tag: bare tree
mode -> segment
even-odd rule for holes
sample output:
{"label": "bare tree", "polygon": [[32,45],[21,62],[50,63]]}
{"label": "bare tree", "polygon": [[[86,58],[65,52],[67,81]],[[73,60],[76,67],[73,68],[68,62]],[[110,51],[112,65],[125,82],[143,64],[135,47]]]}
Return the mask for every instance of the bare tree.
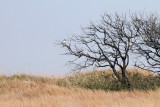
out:
{"label": "bare tree", "polygon": [[139,57],[143,57],[145,58],[147,63],[144,62],[146,61],[136,61],[139,62],[134,65],[140,68],[149,70],[153,72],[160,72],[160,21],[158,17],[154,14],[146,15],[140,14],[136,14],[132,17],[133,21],[133,24],[135,28],[138,32],[138,34],[136,38],[138,39],[135,43],[135,47],[136,52],[141,56]]}
{"label": "bare tree", "polygon": [[[133,45],[133,39],[136,34],[135,30],[132,26],[132,24],[129,19],[127,19],[126,15],[120,15],[116,13],[114,14],[104,14],[101,18],[101,20],[99,24],[95,24],[91,23],[89,27],[83,28],[82,27],[83,33],[82,35],[74,35],[60,43],[61,46],[66,49],[66,51],[65,55],[70,55],[75,57],[75,59],[71,61],[68,61],[72,64],[75,64],[75,68],[78,69],[86,68],[91,66],[102,67],[110,67],[117,78],[117,80],[123,84],[124,85],[130,87],[130,85],[129,81],[126,76],[126,69],[129,63],[129,58],[130,54],[129,53]],[[121,73],[120,73],[118,69],[120,69]],[[81,59],[79,62],[77,60]]]}

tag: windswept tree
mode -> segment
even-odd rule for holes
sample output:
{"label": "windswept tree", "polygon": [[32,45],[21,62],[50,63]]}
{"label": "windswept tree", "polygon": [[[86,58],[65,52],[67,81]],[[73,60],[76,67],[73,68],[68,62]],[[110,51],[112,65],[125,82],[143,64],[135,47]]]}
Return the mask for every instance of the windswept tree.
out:
{"label": "windswept tree", "polygon": [[137,63],[134,65],[140,68],[149,70],[153,72],[160,72],[160,21],[159,17],[154,14],[144,15],[140,14],[136,14],[132,17],[133,23],[133,24],[135,28],[138,32],[136,39],[137,39],[135,43],[135,52],[139,54],[140,56],[145,58],[145,60],[141,61],[137,60]]}
{"label": "windswept tree", "polygon": [[129,63],[130,51],[133,45],[134,36],[136,35],[135,29],[133,27],[131,21],[131,19],[127,18],[126,15],[120,15],[116,13],[114,14],[104,14],[101,18],[100,23],[98,24],[91,23],[90,26],[86,27],[82,29],[83,33],[82,35],[74,35],[67,39],[66,39],[60,43],[61,46],[66,49],[66,53],[63,54],[68,55],[70,55],[75,57],[75,59],[71,61],[69,61],[70,63],[76,65],[74,66],[76,70],[93,66],[100,67],[110,67],[112,70],[117,79],[121,84],[125,86],[130,87],[130,84],[128,79],[127,78],[126,73],[126,69]]}

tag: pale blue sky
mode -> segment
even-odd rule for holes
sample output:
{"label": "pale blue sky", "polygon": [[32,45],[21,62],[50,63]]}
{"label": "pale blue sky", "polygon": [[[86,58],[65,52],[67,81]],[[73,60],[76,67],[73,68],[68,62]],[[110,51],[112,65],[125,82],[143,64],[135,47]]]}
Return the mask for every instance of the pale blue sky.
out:
{"label": "pale blue sky", "polygon": [[74,33],[78,34],[81,33],[80,28],[82,26],[88,26],[90,21],[98,21],[101,15],[105,12],[114,12],[116,11],[120,13],[130,11],[147,11],[155,12],[160,14],[160,5],[159,7],[160,1],[158,0],[62,0],[4,0],[0,0],[0,72],[4,73],[11,74],[18,72],[23,71],[34,74],[35,73],[56,75],[63,74],[70,71],[68,66],[64,66],[69,58],[65,56],[60,55],[64,50],[52,44],[56,40],[62,40],[66,38]]}

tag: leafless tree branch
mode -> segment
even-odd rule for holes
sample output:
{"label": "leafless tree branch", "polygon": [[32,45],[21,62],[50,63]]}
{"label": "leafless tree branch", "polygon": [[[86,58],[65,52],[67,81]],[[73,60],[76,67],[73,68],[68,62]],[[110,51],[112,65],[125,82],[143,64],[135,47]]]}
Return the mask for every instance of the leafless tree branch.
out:
{"label": "leafless tree branch", "polygon": [[[83,34],[81,35],[74,35],[70,38],[67,40],[66,38],[65,44],[61,43],[61,44],[66,50],[65,56],[66,55],[70,55],[75,57],[75,60],[69,62],[72,64],[76,65],[75,68],[78,69],[86,68],[92,66],[102,67],[106,67],[109,66],[112,70],[118,80],[125,84],[126,84],[127,80],[127,78],[125,74],[126,69],[129,63],[129,58],[130,54],[129,53],[131,49],[133,46],[134,38],[136,34],[134,27],[132,26],[130,21],[128,21],[126,15],[122,16],[121,16],[116,13],[114,15],[104,14],[101,19],[100,24],[95,24],[91,23],[89,27],[83,28]],[[117,67],[121,68],[122,74],[120,77],[120,73],[118,73]],[[76,64],[78,63],[76,61],[80,59],[82,59],[81,63]]]}

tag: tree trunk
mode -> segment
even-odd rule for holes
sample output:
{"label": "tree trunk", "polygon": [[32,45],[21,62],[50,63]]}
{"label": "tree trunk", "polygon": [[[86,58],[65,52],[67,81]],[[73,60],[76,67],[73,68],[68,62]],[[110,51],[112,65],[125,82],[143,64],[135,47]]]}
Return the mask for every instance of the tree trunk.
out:
{"label": "tree trunk", "polygon": [[129,89],[131,88],[131,85],[127,77],[126,76],[126,72],[125,74],[126,69],[122,69],[122,77],[121,84],[125,87]]}

